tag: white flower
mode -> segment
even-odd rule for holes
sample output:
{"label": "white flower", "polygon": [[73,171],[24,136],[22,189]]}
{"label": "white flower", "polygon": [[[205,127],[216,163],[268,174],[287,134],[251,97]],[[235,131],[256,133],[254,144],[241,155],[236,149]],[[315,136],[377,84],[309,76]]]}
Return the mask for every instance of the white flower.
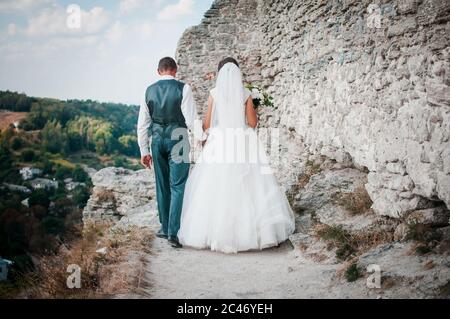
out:
{"label": "white flower", "polygon": [[257,88],[253,88],[251,92],[252,99],[258,99],[262,100],[264,97],[260,90]]}

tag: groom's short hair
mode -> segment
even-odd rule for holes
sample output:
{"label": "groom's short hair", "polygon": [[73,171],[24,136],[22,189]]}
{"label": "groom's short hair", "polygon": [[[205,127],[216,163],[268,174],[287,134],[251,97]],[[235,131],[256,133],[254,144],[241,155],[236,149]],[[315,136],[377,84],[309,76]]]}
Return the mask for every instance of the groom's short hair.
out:
{"label": "groom's short hair", "polygon": [[160,60],[158,66],[158,70],[161,72],[172,70],[177,70],[178,68],[176,61],[173,58],[169,57],[165,57]]}

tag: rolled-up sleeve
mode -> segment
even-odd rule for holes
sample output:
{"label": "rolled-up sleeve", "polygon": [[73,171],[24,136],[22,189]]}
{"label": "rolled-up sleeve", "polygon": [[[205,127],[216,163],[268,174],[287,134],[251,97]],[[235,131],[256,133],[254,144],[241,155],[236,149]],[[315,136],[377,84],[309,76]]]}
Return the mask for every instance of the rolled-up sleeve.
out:
{"label": "rolled-up sleeve", "polygon": [[149,130],[152,120],[150,114],[149,109],[146,103],[145,98],[143,98],[140,107],[137,129],[138,144],[140,149],[141,156],[143,157],[147,155],[151,155],[151,149],[150,144],[151,140],[149,136]]}

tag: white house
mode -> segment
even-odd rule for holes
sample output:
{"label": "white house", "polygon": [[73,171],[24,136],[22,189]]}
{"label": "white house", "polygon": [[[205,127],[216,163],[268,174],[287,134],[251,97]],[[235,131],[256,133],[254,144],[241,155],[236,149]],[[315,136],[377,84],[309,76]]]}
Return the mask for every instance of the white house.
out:
{"label": "white house", "polygon": [[13,263],[14,262],[4,259],[0,258],[0,281],[4,281],[7,280],[8,271],[8,267],[12,265]]}
{"label": "white house", "polygon": [[11,191],[21,192],[27,194],[31,193],[31,192],[28,188],[24,186],[11,184],[6,183],[2,183],[4,184],[2,185]]}
{"label": "white house", "polygon": [[36,168],[26,167],[24,168],[23,168],[19,171],[21,175],[23,180],[29,180],[36,176],[40,175],[42,174],[42,170]]}
{"label": "white house", "polygon": [[48,190],[54,188],[52,189],[57,189],[58,187],[58,182],[56,181],[51,180],[43,178],[36,178],[30,182],[33,189],[37,190],[38,189],[44,189]]}
{"label": "white house", "polygon": [[75,189],[76,187],[81,186],[86,186],[86,184],[85,183],[73,182],[68,182],[70,183],[66,183],[66,189],[69,191],[71,191]]}

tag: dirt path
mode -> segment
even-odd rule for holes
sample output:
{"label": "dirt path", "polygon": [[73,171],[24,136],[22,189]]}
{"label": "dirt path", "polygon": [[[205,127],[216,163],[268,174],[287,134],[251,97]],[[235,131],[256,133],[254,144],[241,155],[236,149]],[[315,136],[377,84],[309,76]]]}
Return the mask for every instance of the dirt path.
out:
{"label": "dirt path", "polygon": [[302,258],[301,253],[293,250],[291,245],[288,241],[279,247],[257,252],[252,252],[229,255],[208,251],[201,251],[187,248],[177,249],[170,247],[166,240],[155,238],[153,245],[153,254],[149,258],[147,274],[152,287],[145,292],[152,298],[254,298],[258,299],[273,298],[357,298],[368,297],[368,292],[364,285],[348,287],[345,283],[337,285],[333,284],[335,275],[341,265],[329,265],[317,264]]}

